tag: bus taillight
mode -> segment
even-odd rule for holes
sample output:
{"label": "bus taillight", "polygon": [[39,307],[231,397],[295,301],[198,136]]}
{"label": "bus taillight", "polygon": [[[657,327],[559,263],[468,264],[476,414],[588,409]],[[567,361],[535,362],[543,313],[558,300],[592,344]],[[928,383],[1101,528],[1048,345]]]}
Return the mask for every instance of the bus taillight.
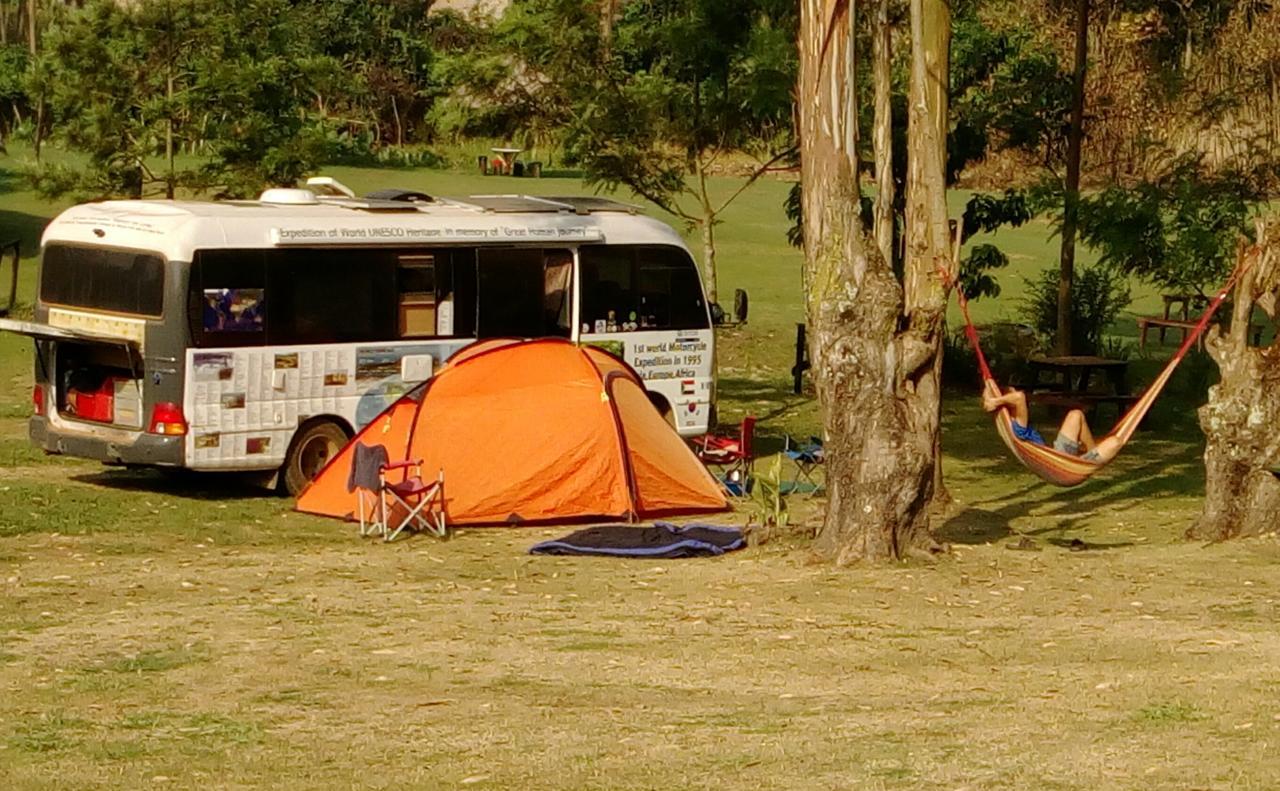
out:
{"label": "bus taillight", "polygon": [[180,407],[172,402],[159,402],[154,405],[149,429],[149,433],[167,435],[185,435],[188,427]]}
{"label": "bus taillight", "polygon": [[35,384],[32,393],[32,401],[34,414],[37,416],[45,416],[45,394],[43,385],[39,384]]}

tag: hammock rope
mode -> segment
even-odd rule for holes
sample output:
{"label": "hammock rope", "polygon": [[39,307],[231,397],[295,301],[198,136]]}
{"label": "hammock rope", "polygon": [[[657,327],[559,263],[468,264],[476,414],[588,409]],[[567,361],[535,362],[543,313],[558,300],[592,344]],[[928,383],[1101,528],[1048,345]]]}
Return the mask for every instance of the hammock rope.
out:
{"label": "hammock rope", "polygon": [[[1003,405],[996,412],[995,423],[998,434],[1018,461],[1047,482],[1064,487],[1076,486],[1084,482],[1109,463],[1063,453],[1052,447],[1017,438],[1013,428],[1013,412]],[[1121,448],[1128,442],[1181,362],[1210,324],[1215,313],[1228,296],[1239,278],[1252,262],[1250,257],[1244,257],[1183,340],[1181,345],[1157,377],[1116,424],[1107,436],[1117,438]],[[965,333],[975,353],[983,382],[983,388],[994,387],[1001,393],[982,350],[977,329],[970,316],[967,300],[949,272],[940,268],[940,274],[945,284],[954,290],[965,324]]]}

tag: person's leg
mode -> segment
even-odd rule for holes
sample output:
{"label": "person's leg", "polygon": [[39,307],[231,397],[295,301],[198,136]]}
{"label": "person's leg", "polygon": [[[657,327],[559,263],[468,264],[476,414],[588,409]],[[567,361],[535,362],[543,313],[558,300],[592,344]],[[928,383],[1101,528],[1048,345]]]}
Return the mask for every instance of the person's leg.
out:
{"label": "person's leg", "polygon": [[1105,462],[1110,461],[1119,451],[1122,445],[1118,437],[1108,436],[1097,442],[1092,451],[1100,462]]}
{"label": "person's leg", "polygon": [[1069,453],[1076,453],[1082,455],[1094,450],[1097,446],[1084,414],[1081,410],[1076,409],[1069,412],[1061,425],[1055,447]]}
{"label": "person's leg", "polygon": [[1029,426],[1029,414],[1026,396],[1021,390],[1012,389],[1006,396],[1008,400],[1008,405],[1014,410],[1014,418],[1016,422],[1023,426]]}
{"label": "person's leg", "polygon": [[1085,415],[1077,410],[1080,416],[1079,421],[1079,427],[1078,440],[1086,452],[1095,450],[1096,444]]}
{"label": "person's leg", "polygon": [[1058,434],[1061,437],[1074,443],[1081,444],[1082,431],[1087,432],[1087,423],[1082,410],[1074,409],[1067,413],[1060,427]]}

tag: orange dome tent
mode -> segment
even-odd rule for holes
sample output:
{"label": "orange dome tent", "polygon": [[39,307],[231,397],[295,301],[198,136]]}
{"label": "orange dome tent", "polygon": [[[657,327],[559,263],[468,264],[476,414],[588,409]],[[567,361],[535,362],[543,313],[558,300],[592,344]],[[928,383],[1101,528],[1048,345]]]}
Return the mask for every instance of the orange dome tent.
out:
{"label": "orange dome tent", "polygon": [[450,525],[476,525],[539,523],[592,519],[633,519],[717,511],[728,508],[721,488],[649,400],[638,376],[622,361],[601,350],[554,339],[523,341],[501,339],[479,342],[459,351],[436,375],[394,403],[358,433],[297,497],[297,511],[355,520],[358,497],[346,487],[356,443],[385,446],[391,459],[421,459],[423,477],[432,478],[443,469],[446,511]]}

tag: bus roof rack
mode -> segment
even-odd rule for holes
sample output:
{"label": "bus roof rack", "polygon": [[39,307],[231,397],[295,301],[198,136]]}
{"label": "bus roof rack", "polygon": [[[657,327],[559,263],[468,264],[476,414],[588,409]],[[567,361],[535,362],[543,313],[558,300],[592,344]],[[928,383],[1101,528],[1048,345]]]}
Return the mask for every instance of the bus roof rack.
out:
{"label": "bus roof rack", "polygon": [[620,212],[635,214],[641,211],[640,207],[611,199],[593,196],[555,196],[546,199],[568,205],[578,214],[587,214],[595,212]]}
{"label": "bus roof rack", "polygon": [[493,213],[546,213],[561,212],[585,215],[597,212],[623,212],[635,215],[640,209],[635,206],[604,198],[587,196],[547,197],[512,194],[484,194],[469,196],[452,200],[453,203],[469,206]]}
{"label": "bus roof rack", "polygon": [[469,206],[493,213],[552,213],[572,211],[572,207],[561,202],[539,197],[514,194],[480,194],[455,199],[456,203]]}

